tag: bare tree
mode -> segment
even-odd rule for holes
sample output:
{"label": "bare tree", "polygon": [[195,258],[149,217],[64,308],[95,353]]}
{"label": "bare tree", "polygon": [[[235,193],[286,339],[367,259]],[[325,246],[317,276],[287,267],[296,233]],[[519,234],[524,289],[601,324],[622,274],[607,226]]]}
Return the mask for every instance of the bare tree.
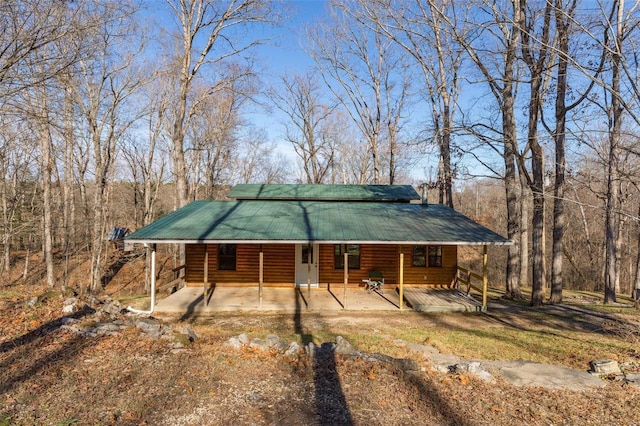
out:
{"label": "bare tree", "polygon": [[393,183],[397,164],[399,137],[408,100],[411,80],[409,69],[403,57],[399,53],[396,45],[366,21],[367,17],[361,10],[367,5],[361,1],[349,2],[332,1],[330,5],[330,18],[309,34],[313,44],[310,53],[318,65],[327,86],[349,114],[367,142],[372,162],[374,183],[382,183],[383,165],[381,161],[381,153],[386,150],[381,145],[387,145],[388,162],[386,166],[389,183]]}
{"label": "bare tree", "polygon": [[102,275],[104,240],[107,232],[110,195],[110,185],[113,179],[116,150],[124,135],[139,117],[134,108],[128,108],[130,98],[140,87],[143,81],[135,69],[135,62],[140,48],[138,34],[132,20],[134,10],[124,7],[121,2],[105,5],[94,12],[99,12],[101,25],[91,32],[80,35],[86,40],[90,40],[93,47],[93,56],[80,60],[72,76],[71,87],[82,120],[80,124],[92,149],[95,187],[92,210],[94,214],[91,241],[91,278],[89,288],[94,292],[100,288]]}
{"label": "bare tree", "polygon": [[335,146],[332,139],[327,137],[329,120],[336,109],[336,105],[324,103],[321,94],[321,88],[317,74],[309,73],[305,75],[297,75],[293,77],[282,77],[280,88],[274,90],[272,98],[277,108],[285,114],[288,120],[284,122],[285,130],[285,139],[292,144],[295,152],[302,161],[306,183],[313,184],[323,183],[328,173],[333,166],[335,154]]}
{"label": "bare tree", "polygon": [[[544,80],[548,73],[551,48],[550,43],[551,37],[552,3],[547,0],[538,17],[537,15],[540,8],[535,5],[529,7],[527,0],[520,0],[521,12],[517,23],[521,34],[521,47],[523,60],[529,71],[529,93],[527,135],[527,143],[524,153],[531,152],[531,174],[527,171],[524,155],[517,155],[521,173],[525,178],[533,197],[532,234],[532,266],[533,276],[531,306],[542,306],[544,290],[546,286],[545,247],[545,195],[544,182],[545,172],[543,148],[539,141],[538,127],[544,96]],[[543,22],[538,24],[538,18]]]}
{"label": "bare tree", "polygon": [[[519,0],[511,0],[503,10],[498,3],[487,1],[480,1],[476,13],[491,17],[491,21],[482,20],[483,25],[479,24],[473,32],[458,28],[458,24],[441,12],[441,17],[481,74],[500,111],[501,120],[500,129],[493,129],[491,123],[487,125],[479,124],[468,129],[482,141],[494,144],[499,143],[504,166],[502,177],[504,183],[507,207],[507,236],[513,243],[508,249],[506,279],[506,297],[511,298],[522,299],[519,281],[522,256],[520,250],[522,236],[521,231],[518,175],[516,165],[516,155],[518,151],[517,138],[517,129],[515,111],[516,89],[519,77],[517,73],[517,55],[520,45],[520,32],[516,23],[520,21],[521,9]],[[496,135],[486,135],[487,131]],[[499,152],[498,147],[492,148]]]}
{"label": "bare tree", "polygon": [[285,183],[290,172],[287,159],[282,153],[278,153],[276,143],[269,143],[267,132],[263,129],[256,129],[249,126],[240,138],[241,152],[236,169],[240,171],[239,181],[243,183]]}
{"label": "bare tree", "polygon": [[439,202],[453,207],[452,187],[453,183],[453,170],[451,158],[451,148],[456,104],[459,93],[459,73],[463,57],[463,51],[443,21],[443,16],[456,17],[464,7],[454,2],[418,1],[399,3],[378,1],[374,2],[363,2],[362,8],[375,28],[403,48],[412,58],[421,71],[426,92],[424,98],[431,106],[432,133],[439,152],[438,177]]}
{"label": "bare tree", "polygon": [[[215,77],[215,72],[211,66],[215,64],[220,64],[232,57],[238,57],[258,44],[261,40],[244,37],[243,31],[251,24],[274,22],[278,19],[276,11],[272,9],[271,2],[260,0],[233,0],[225,2],[210,0],[166,0],[180,26],[178,54],[176,58],[177,70],[174,76],[175,80],[176,94],[173,105],[174,109],[169,131],[173,146],[173,164],[176,186],[176,199],[178,207],[184,206],[188,200],[187,164],[185,154],[185,140],[191,119],[202,101],[215,94],[219,84],[225,82]],[[201,91],[198,96],[194,96],[193,89],[198,76],[207,71],[210,73],[202,78],[210,90]]]}

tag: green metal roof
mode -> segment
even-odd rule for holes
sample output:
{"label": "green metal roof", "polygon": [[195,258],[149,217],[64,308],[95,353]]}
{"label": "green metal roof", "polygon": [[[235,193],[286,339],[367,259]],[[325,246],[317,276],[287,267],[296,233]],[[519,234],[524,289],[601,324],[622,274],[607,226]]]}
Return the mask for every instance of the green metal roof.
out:
{"label": "green metal roof", "polygon": [[412,200],[420,200],[420,197],[411,185],[355,185],[295,184],[238,184],[229,192],[228,197],[238,200],[313,200],[336,201],[388,201],[408,202]]}
{"label": "green metal roof", "polygon": [[452,209],[443,205],[429,205],[404,203],[312,201],[196,201],[140,229],[126,237],[126,242],[154,243],[244,242],[265,243],[322,242],[327,243],[375,243],[464,245],[493,244],[499,245],[510,244],[510,241]]}

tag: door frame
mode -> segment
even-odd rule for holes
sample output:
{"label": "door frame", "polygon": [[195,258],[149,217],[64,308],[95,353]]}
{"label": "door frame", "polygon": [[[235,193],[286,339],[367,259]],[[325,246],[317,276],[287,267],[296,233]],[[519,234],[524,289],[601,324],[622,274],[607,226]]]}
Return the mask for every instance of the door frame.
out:
{"label": "door frame", "polygon": [[[305,261],[303,264],[302,254],[303,246],[312,246],[311,273],[311,287],[319,287],[319,244],[315,243],[307,243],[303,244],[295,244],[295,287],[307,287],[308,269],[309,271],[308,265]],[[304,279],[300,278],[304,277]]]}

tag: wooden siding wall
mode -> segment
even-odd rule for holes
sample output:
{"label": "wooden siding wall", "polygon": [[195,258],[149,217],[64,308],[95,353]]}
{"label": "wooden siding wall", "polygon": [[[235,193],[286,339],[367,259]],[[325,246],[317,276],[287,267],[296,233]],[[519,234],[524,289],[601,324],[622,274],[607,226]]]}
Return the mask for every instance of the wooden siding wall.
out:
{"label": "wooden siding wall", "polygon": [[[442,246],[442,267],[427,267],[429,266],[417,267],[413,266],[413,246],[403,246],[404,258],[404,283],[408,285],[417,284],[426,284],[436,286],[451,286],[454,282],[457,266],[457,246]],[[427,257],[427,265],[428,263],[428,255]]]}
{"label": "wooden siding wall", "polygon": [[[208,273],[210,283],[245,285],[257,285],[259,277],[259,244],[237,244],[237,254],[236,271],[219,271],[217,259],[218,246],[210,243],[207,248],[209,254]],[[383,273],[385,284],[396,285],[399,281],[398,263],[400,250],[400,246],[378,245],[361,245],[360,256],[360,270],[349,270],[349,286],[363,285],[362,280],[368,278],[369,271],[379,271]],[[404,284],[409,285],[423,285],[448,286],[453,283],[457,265],[457,246],[442,246],[442,267],[412,267],[412,258],[413,246],[403,246],[404,258]],[[264,283],[272,285],[293,285],[295,278],[295,244],[264,244],[263,248],[264,258]],[[319,256],[319,281],[321,286],[343,283],[343,269],[335,269],[334,244],[321,244]],[[186,245],[186,283],[190,286],[201,286],[204,279],[204,244]]]}
{"label": "wooden siding wall", "polygon": [[[386,284],[396,285],[399,281],[399,261],[400,247],[396,245],[392,246],[386,245],[361,245],[360,256],[360,270],[349,269],[349,285],[363,285],[362,280],[368,278],[369,271],[382,271]],[[404,258],[404,283],[408,285],[418,285],[449,286],[453,284],[457,266],[457,246],[442,246],[442,267],[412,267],[412,260],[413,246],[403,246]],[[343,269],[335,270],[334,245],[320,245],[320,284],[338,284],[343,283]]]}
{"label": "wooden siding wall", "polygon": [[[207,244],[208,255],[208,277],[209,283],[221,283],[254,285],[258,283],[259,277],[259,258],[260,244],[238,244],[236,255],[236,271],[218,270],[218,244]],[[295,275],[295,244],[275,244],[273,245],[263,245],[264,261],[264,283],[284,284],[293,283]],[[204,261],[205,255],[204,244],[186,245],[186,283],[190,286],[202,286],[204,278]]]}
{"label": "wooden siding wall", "polygon": [[[398,273],[398,266],[399,254],[397,246],[379,245],[361,245],[360,250],[360,269],[349,269],[349,284],[363,284],[361,279],[367,279],[370,271],[378,271],[382,272],[385,279],[385,283],[395,283]],[[324,284],[331,283],[335,284],[344,282],[344,269],[335,269],[334,244],[320,246],[320,255],[319,260],[320,268],[319,283]]]}
{"label": "wooden siding wall", "polygon": [[[293,284],[295,280],[295,244],[274,244],[272,245],[263,245],[264,261],[264,284]],[[259,266],[256,263],[256,268]]]}

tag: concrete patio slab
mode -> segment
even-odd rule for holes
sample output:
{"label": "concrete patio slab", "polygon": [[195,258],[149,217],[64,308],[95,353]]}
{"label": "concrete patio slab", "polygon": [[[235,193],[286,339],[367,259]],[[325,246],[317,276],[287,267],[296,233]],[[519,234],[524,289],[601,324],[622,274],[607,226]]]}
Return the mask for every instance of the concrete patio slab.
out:
{"label": "concrete patio slab", "polygon": [[[224,287],[218,286],[210,289],[205,304],[203,287],[185,287],[157,302],[154,312],[158,314],[207,315],[223,312],[276,312],[280,313],[313,312],[338,313],[342,311],[400,311],[400,299],[397,289],[386,289],[384,293],[377,291],[368,292],[362,288],[348,288],[345,295],[344,288],[312,288],[309,292],[306,287],[300,288],[281,288],[264,287],[261,301],[258,287]],[[481,307],[478,302],[455,289],[413,288],[404,288],[404,309],[431,312],[480,311]]]}
{"label": "concrete patio slab", "polygon": [[306,288],[264,288],[262,300],[260,300],[258,287],[218,287],[210,290],[205,304],[203,287],[185,287],[159,301],[155,308],[155,313],[178,314],[201,314],[205,315],[220,312],[247,312],[251,311],[270,312],[329,311],[338,312],[344,310],[396,311],[400,309],[398,293],[392,290],[388,290],[383,293],[377,292],[368,293],[365,289],[347,289],[346,298],[343,289],[312,288],[309,292]]}

